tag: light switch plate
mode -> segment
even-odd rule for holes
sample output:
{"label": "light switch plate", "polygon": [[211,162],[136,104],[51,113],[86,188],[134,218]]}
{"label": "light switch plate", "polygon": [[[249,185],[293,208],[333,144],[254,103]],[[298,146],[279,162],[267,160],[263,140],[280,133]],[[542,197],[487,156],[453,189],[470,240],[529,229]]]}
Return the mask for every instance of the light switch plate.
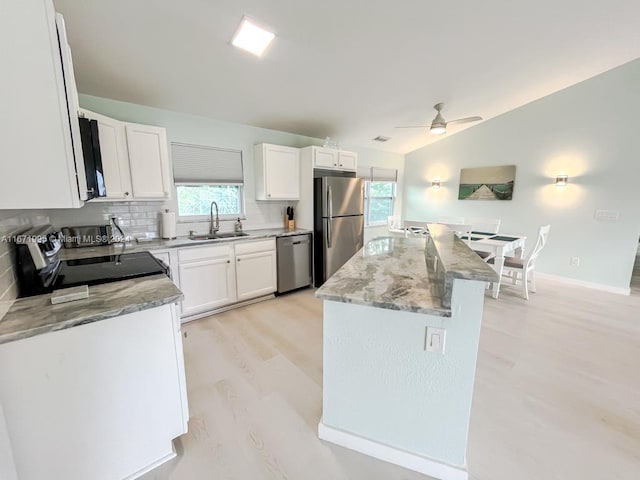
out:
{"label": "light switch plate", "polygon": [[437,353],[444,354],[445,350],[445,345],[446,333],[445,329],[441,328],[431,327],[426,327],[425,344],[425,350],[431,352]]}

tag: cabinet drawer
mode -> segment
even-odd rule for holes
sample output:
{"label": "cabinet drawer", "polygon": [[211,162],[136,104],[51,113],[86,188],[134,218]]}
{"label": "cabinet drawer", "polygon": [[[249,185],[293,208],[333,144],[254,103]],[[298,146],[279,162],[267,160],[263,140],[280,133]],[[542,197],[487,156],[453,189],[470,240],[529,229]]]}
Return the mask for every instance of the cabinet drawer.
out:
{"label": "cabinet drawer", "polygon": [[276,246],[274,237],[269,239],[261,240],[260,241],[248,242],[239,243],[235,245],[235,251],[236,255],[275,250]]}
{"label": "cabinet drawer", "polygon": [[232,250],[232,247],[228,245],[207,245],[207,246],[183,248],[178,251],[179,263],[203,260],[219,257],[226,257],[230,255]]}

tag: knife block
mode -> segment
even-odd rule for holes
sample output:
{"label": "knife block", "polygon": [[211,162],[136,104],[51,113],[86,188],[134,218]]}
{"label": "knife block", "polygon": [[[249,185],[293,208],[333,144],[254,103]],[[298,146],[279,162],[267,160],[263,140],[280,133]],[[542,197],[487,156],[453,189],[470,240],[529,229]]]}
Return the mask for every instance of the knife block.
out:
{"label": "knife block", "polygon": [[295,228],[295,220],[289,220],[289,219],[288,215],[285,215],[284,218],[284,228],[287,230],[294,230]]}

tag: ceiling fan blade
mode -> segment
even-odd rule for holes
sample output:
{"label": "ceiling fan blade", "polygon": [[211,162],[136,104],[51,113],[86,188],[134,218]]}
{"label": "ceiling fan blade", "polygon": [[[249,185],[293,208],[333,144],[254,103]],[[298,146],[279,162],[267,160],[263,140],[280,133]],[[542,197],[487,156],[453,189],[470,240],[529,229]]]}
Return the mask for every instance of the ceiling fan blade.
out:
{"label": "ceiling fan blade", "polygon": [[474,117],[469,117],[453,120],[447,122],[447,125],[455,124],[459,124],[472,122],[481,121],[483,117],[477,116],[472,116]]}
{"label": "ceiling fan blade", "polygon": [[393,128],[428,128],[431,126],[429,125],[417,125],[415,126],[397,126]]}

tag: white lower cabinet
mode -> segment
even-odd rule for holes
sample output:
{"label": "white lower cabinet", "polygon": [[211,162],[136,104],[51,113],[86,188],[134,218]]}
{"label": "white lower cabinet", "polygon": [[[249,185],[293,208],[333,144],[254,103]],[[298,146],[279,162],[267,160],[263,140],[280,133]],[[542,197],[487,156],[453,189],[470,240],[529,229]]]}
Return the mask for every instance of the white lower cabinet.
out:
{"label": "white lower cabinet", "polygon": [[[275,238],[252,241],[236,242],[223,245],[212,245],[182,248],[178,252],[179,286],[185,297],[182,303],[182,317],[188,317],[217,309],[240,301],[244,301],[274,293],[277,288],[276,253]],[[177,280],[174,274],[174,282]]]}
{"label": "white lower cabinet", "polygon": [[185,297],[182,303],[182,315],[187,316],[215,309],[234,302],[236,298],[235,281],[235,270],[233,262],[233,250],[231,246],[220,246],[210,247],[204,247],[181,249],[179,253],[179,269],[180,287]]}
{"label": "white lower cabinet", "polygon": [[0,345],[0,478],[27,480],[55,479],[74,480],[98,480],[133,479],[175,456],[171,440],[187,432],[188,410],[180,325],[176,318],[173,304],[159,307],[11,342]]}
{"label": "white lower cabinet", "polygon": [[236,256],[236,274],[237,296],[238,300],[245,300],[272,293],[277,289],[276,266],[276,251],[267,251],[243,255]]}

